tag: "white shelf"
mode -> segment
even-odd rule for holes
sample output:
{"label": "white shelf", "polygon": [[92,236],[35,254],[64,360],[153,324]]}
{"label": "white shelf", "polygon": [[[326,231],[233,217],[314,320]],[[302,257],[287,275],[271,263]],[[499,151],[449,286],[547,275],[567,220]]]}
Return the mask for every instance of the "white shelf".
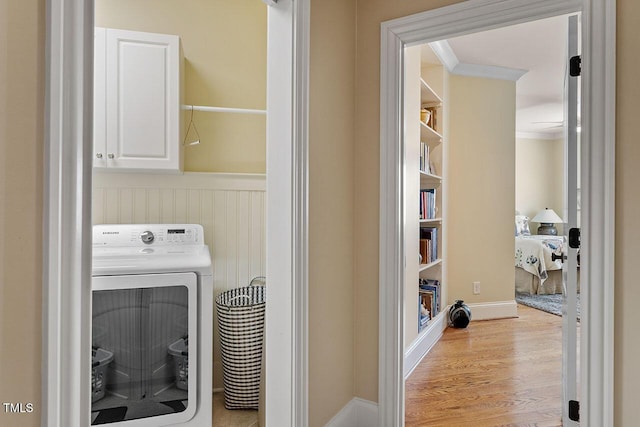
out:
{"label": "white shelf", "polygon": [[420,121],[421,129],[421,137],[423,141],[428,142],[434,142],[438,143],[442,142],[442,135],[430,127],[424,122]]}
{"label": "white shelf", "polygon": [[442,222],[442,218],[438,217],[439,218],[421,219],[419,221],[420,225],[435,224],[441,223]]}
{"label": "white shelf", "polygon": [[442,181],[442,177],[437,175],[432,174],[424,171],[420,171],[420,180],[421,188],[423,188],[431,186],[438,186]]}
{"label": "white shelf", "polygon": [[224,113],[243,114],[248,114],[267,115],[267,110],[257,109],[233,108],[227,107],[203,106],[191,105],[183,105],[181,109],[191,111],[214,112]]}
{"label": "white shelf", "polygon": [[419,272],[421,272],[427,270],[436,266],[442,263],[442,259],[439,258],[432,262],[427,264],[420,264],[419,268]]}
{"label": "white shelf", "polygon": [[421,78],[420,80],[421,84],[421,101],[422,105],[431,106],[439,106],[442,104],[442,100],[430,86]]}

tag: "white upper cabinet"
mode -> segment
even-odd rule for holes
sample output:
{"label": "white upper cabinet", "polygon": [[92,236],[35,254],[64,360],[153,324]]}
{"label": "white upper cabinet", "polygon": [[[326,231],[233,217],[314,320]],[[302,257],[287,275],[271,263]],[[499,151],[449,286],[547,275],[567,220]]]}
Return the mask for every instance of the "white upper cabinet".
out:
{"label": "white upper cabinet", "polygon": [[94,83],[94,167],[134,170],[182,171],[182,122],[181,117],[182,55],[178,36],[111,29],[96,28],[95,38]]}
{"label": "white upper cabinet", "polygon": [[106,54],[106,29],[102,28],[96,28],[94,38],[94,74],[93,133],[93,144],[94,148],[93,165],[95,167],[103,168],[107,166],[106,157]]}

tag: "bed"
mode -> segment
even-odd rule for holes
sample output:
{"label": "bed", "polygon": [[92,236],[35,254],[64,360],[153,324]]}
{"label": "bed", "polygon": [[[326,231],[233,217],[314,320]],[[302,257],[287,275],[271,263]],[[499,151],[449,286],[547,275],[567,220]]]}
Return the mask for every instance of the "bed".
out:
{"label": "bed", "polygon": [[560,255],[564,248],[564,236],[521,235],[515,237],[515,289],[517,293],[538,294],[555,294],[563,292],[562,273],[562,262],[558,259],[553,261],[552,254]]}

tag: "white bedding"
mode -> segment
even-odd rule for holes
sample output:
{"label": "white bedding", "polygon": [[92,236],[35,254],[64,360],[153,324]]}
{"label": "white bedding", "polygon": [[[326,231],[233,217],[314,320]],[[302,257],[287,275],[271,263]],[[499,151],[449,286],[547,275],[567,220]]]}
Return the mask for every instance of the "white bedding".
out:
{"label": "white bedding", "polygon": [[548,271],[558,270],[562,270],[562,263],[559,259],[552,261],[552,253],[559,255],[563,252],[564,240],[563,236],[551,236],[534,235],[530,236],[517,236],[515,239],[515,266],[523,269],[539,278],[541,284],[548,278]]}

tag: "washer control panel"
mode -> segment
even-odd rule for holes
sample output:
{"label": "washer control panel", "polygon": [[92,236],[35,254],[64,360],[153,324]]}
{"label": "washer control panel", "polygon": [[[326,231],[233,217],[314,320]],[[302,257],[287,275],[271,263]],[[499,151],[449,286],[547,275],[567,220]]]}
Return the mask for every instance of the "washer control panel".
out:
{"label": "washer control panel", "polygon": [[117,225],[95,225],[93,228],[93,246],[98,247],[115,246],[113,247],[159,246],[204,245],[203,227],[198,224],[141,224],[123,225],[119,224]]}

